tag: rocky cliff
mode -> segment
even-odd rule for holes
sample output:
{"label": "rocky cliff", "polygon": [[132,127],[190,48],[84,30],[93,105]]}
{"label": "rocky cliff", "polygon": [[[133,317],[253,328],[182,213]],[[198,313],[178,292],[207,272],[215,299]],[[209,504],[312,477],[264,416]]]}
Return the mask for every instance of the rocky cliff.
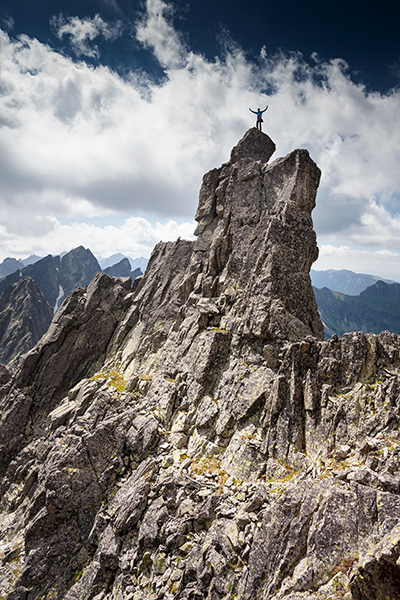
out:
{"label": "rocky cliff", "polygon": [[157,244],[144,276],[133,282],[98,274],[88,287],[70,293],[43,339],[24,360],[14,378],[0,372],[0,501],[0,598],[32,600],[37,599],[149,600],[162,599],[369,600],[398,598],[400,586],[399,371],[400,338],[393,334],[367,335],[358,332],[325,342],[308,272],[318,253],[311,219],[320,173],[304,149],[269,163],[275,145],[266,135],[251,129],[234,149],[228,162],[205,175],[199,196],[197,240]]}
{"label": "rocky cliff", "polygon": [[22,355],[27,352],[37,343],[47,330],[53,317],[53,312],[37,284],[31,279],[27,277],[7,287],[0,297],[0,362],[12,367],[17,363]]}

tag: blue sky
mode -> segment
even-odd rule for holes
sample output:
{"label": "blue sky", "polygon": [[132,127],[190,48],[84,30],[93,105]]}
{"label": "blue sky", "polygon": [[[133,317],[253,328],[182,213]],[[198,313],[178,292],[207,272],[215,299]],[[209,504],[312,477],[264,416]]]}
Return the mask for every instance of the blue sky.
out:
{"label": "blue sky", "polygon": [[313,217],[321,255],[314,269],[345,268],[400,280],[400,51],[395,16],[381,4],[378,11],[363,3],[336,3],[322,9],[314,3],[250,3],[201,0],[165,2],[161,0],[117,0],[62,2],[3,0],[0,9],[0,153],[0,257],[55,254],[82,244],[103,257],[120,251],[131,256],[148,255],[157,241],[191,236],[202,174],[228,160],[231,148],[254,123],[247,107],[269,104],[264,129],[278,146],[274,159],[298,147],[305,147],[324,172]]}

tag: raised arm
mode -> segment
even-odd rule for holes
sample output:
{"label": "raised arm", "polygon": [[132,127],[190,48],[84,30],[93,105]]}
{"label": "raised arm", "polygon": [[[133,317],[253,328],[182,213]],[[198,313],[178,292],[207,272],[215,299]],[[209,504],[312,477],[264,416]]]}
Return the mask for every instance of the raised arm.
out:
{"label": "raised arm", "polygon": [[262,111],[260,112],[264,113],[268,108],[268,104],[265,109]]}
{"label": "raised arm", "polygon": [[257,114],[257,111],[253,111],[253,110],[249,108],[249,111],[255,114]]}

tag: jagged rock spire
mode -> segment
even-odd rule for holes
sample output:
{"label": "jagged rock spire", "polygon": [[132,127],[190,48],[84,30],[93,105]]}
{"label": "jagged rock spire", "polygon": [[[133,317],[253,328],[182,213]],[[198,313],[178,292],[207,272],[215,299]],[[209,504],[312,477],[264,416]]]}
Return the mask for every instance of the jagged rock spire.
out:
{"label": "jagged rock spire", "polygon": [[338,598],[398,600],[399,583],[399,388],[400,337],[385,332],[377,336],[356,333],[324,342],[308,273],[318,253],[311,218],[320,172],[304,149],[268,164],[272,148],[270,138],[252,129],[238,144],[229,162],[205,175],[199,199],[197,240],[157,244],[144,276],[134,281],[99,275],[89,285],[70,294],[39,344],[26,356],[14,377],[0,366],[0,597],[10,600],[64,599],[205,600],[272,598],[276,600]]}
{"label": "jagged rock spire", "polygon": [[[321,172],[305,150],[296,150],[269,165],[268,161],[275,148],[273,141],[266,135],[251,128],[232,151],[230,162],[206,174],[203,179],[196,218],[197,222],[195,250],[203,254],[202,281],[212,282],[210,295],[220,295],[229,287],[237,287],[243,292],[236,294],[236,302],[225,322],[236,329],[238,316],[241,315],[242,332],[269,339],[297,339],[310,335],[322,339],[323,331],[309,276],[310,267],[319,255],[311,217]],[[204,287],[202,293],[209,295]]]}

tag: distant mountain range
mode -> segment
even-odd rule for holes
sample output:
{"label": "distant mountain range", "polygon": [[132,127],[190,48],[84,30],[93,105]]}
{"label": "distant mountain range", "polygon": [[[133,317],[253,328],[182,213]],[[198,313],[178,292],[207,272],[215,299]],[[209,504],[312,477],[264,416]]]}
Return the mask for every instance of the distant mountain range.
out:
{"label": "distant mountain range", "polygon": [[132,272],[139,267],[144,274],[148,263],[148,259],[143,257],[135,258],[134,259],[121,253],[117,253],[107,258],[98,257],[98,261],[102,269],[103,270],[118,263],[124,259],[128,259],[131,266]]}
{"label": "distant mountain range", "polygon": [[16,270],[21,269],[40,260],[41,257],[35,255],[31,255],[31,256],[27,258],[22,260],[9,257],[3,260],[3,261],[0,265],[0,278],[4,277],[15,272]]}
{"label": "distant mountain range", "polygon": [[[145,271],[148,259],[143,258],[133,259],[117,253],[108,258],[96,258],[91,251],[81,246],[71,251],[55,257],[50,255],[43,258],[32,256],[22,261],[14,258],[6,258],[0,265],[0,362],[12,366],[17,363],[19,356],[33,347],[46,331],[54,314],[70,291],[79,287],[86,287],[99,270],[111,276],[136,278]],[[371,275],[355,273],[349,270],[310,271],[318,308],[324,325],[326,339],[336,333],[339,337],[349,331],[360,331],[376,333],[386,329],[400,334],[400,284]]]}
{"label": "distant mountain range", "polygon": [[115,255],[116,263],[111,260],[111,266],[102,267],[90,250],[81,246],[60,256],[30,257],[24,261],[8,257],[0,265],[0,273],[4,274],[0,280],[0,362],[12,367],[16,365],[21,355],[33,347],[47,330],[54,314],[68,293],[79,287],[86,287],[100,270],[111,276],[120,277],[129,277],[133,280],[142,274],[142,270],[137,266],[133,271],[129,259],[120,255]]}
{"label": "distant mountain range", "polygon": [[20,267],[22,262],[12,258],[7,258],[0,265],[0,272],[6,271],[17,264],[16,269],[0,279],[0,294],[10,285],[25,277],[31,277],[38,285],[42,291],[48,303],[56,310],[70,291],[79,287],[85,287],[100,270],[114,276],[129,276],[133,279],[142,274],[142,270],[138,267],[132,270],[129,260],[121,255],[117,255],[117,260],[105,268],[101,266],[96,258],[89,249],[80,246],[60,256],[49,255],[34,262],[29,257],[27,266]]}
{"label": "distant mountain range", "polygon": [[340,338],[345,332],[356,331],[362,331],[366,333],[379,333],[385,330],[400,334],[400,283],[389,284],[379,281],[356,296],[346,295],[326,288],[320,289],[314,288],[315,295],[325,332],[325,339],[336,333]]}
{"label": "distant mountain range", "polygon": [[313,286],[320,289],[325,287],[331,290],[354,296],[359,294],[370,286],[380,281],[390,284],[395,283],[394,281],[382,278],[374,275],[354,273],[353,271],[347,270],[334,270],[316,271],[311,269],[310,274]]}
{"label": "distant mountain range", "polygon": [[340,337],[345,333],[353,331],[362,331],[366,333],[379,333],[385,329],[395,333],[400,333],[400,284],[374,275],[355,273],[349,270],[335,270],[317,271],[311,270],[310,274],[319,311],[324,325],[325,340],[335,334]]}

